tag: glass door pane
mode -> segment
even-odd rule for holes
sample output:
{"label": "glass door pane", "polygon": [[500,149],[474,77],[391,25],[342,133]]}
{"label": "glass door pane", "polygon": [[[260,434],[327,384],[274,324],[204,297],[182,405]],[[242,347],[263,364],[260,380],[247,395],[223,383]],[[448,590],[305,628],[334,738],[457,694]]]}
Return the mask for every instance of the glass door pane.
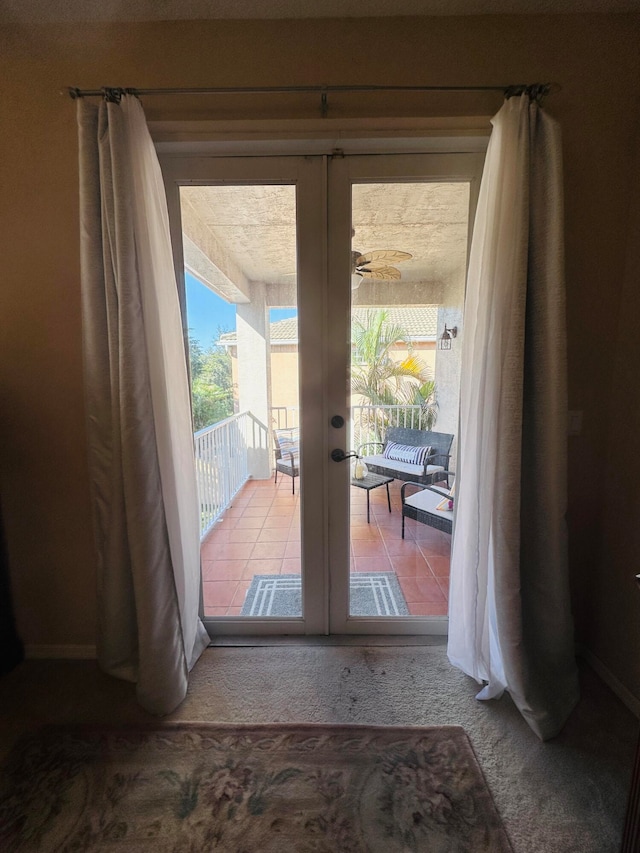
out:
{"label": "glass door pane", "polygon": [[[465,282],[471,217],[482,165],[481,155],[384,155],[375,157],[355,156],[332,162],[330,173],[330,325],[345,343],[331,364],[332,411],[346,415],[345,449],[351,452],[350,471],[336,464],[330,474],[330,524],[339,531],[338,516],[345,513],[348,530],[331,540],[331,631],[350,633],[446,633],[451,532],[405,517],[403,525],[402,488],[407,497],[440,480],[444,489],[451,483],[437,468],[455,471]],[[430,477],[425,477],[422,447],[449,442],[450,459],[431,459]],[[446,350],[442,338],[454,330]],[[401,445],[392,452],[388,441]],[[403,486],[409,480],[421,481],[416,485]],[[346,388],[339,377],[349,375]]]}
{"label": "glass door pane", "polygon": [[[322,515],[323,490],[307,488],[322,479],[320,454],[322,421],[318,416],[319,356],[322,346],[322,325],[316,322],[322,302],[322,158],[169,158],[162,164],[168,189],[176,266],[185,276],[183,315],[189,342],[196,464],[201,516],[202,615],[212,634],[315,633],[327,626],[323,536],[315,520]],[[305,416],[310,398],[315,411]]]}
{"label": "glass door pane", "polygon": [[[432,431],[454,437],[457,431],[461,354],[461,334],[447,351],[437,348],[444,326],[462,331],[468,230],[469,182],[404,182],[357,183],[352,186],[353,268],[351,287],[351,426],[353,450],[362,457],[354,464],[350,500],[350,617],[447,616],[451,533],[407,519],[403,531],[401,497],[402,477],[424,480],[424,447],[430,447]],[[398,447],[384,450],[396,459],[383,457],[383,448],[392,436]],[[419,494],[420,486],[404,487],[407,495]],[[435,459],[441,468],[455,470],[455,454],[449,466]],[[433,482],[447,479],[434,472]]]}
{"label": "glass door pane", "polygon": [[180,193],[197,473],[201,511],[201,556],[204,617],[302,617],[302,603],[299,497],[299,423],[296,246],[296,188],[292,185],[230,185],[182,186]]}

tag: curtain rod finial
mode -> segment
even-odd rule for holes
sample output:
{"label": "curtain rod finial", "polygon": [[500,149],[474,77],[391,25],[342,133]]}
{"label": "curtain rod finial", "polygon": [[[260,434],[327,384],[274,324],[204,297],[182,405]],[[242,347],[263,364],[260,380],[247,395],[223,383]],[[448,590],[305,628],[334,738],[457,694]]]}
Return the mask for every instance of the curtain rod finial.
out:
{"label": "curtain rod finial", "polygon": [[77,87],[67,87],[66,92],[61,90],[61,94],[68,94],[71,99],[75,100],[81,97],[81,90]]}

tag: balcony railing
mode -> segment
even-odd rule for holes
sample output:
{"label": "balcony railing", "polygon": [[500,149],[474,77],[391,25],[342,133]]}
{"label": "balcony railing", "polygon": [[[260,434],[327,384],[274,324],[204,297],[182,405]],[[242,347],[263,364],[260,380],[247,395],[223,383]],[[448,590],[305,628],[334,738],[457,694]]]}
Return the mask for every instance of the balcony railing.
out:
{"label": "balcony railing", "polygon": [[269,430],[248,411],[231,417],[196,432],[194,436],[196,467],[200,507],[200,533],[202,539],[231,502],[233,498],[251,476],[269,476]]}
{"label": "balcony railing", "polygon": [[[387,427],[392,426],[420,429],[427,429],[427,416],[420,405],[358,405],[351,407],[351,448],[355,448],[364,443],[382,441]],[[271,407],[271,419],[274,429],[295,427],[299,425],[299,407]]]}
{"label": "balcony railing", "polygon": [[[360,405],[351,407],[351,420],[353,430],[364,430],[367,435],[376,436],[370,440],[381,440],[387,426],[398,426],[419,429],[427,429],[425,412],[420,405]],[[274,428],[289,428],[299,426],[299,407],[271,407],[271,420]]]}
{"label": "balcony railing", "polygon": [[[194,434],[196,466],[200,505],[200,530],[202,539],[229,505],[234,497],[250,477],[269,478],[272,465],[270,430],[248,411],[212,425]],[[351,448],[355,449],[363,444],[382,441],[387,427],[392,425],[426,430],[425,415],[420,406],[380,406],[362,405],[351,407]],[[299,409],[295,407],[275,407],[271,409],[272,428],[290,428],[299,424]]]}
{"label": "balcony railing", "polygon": [[427,429],[427,415],[420,405],[360,405],[351,407],[351,448],[355,450],[363,444],[383,441],[387,428],[391,426],[418,429]]}
{"label": "balcony railing", "polygon": [[271,408],[271,420],[273,429],[287,429],[299,426],[299,407],[289,407],[281,406]]}

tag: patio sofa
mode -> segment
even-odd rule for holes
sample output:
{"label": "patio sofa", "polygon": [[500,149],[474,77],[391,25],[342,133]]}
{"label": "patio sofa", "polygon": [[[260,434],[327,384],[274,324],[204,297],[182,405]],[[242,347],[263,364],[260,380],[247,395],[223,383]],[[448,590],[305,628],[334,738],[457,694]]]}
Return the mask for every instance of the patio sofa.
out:
{"label": "patio sofa", "polygon": [[[454,435],[430,431],[399,427],[389,427],[386,432],[384,442],[363,444],[357,449],[358,455],[363,457],[369,471],[395,479],[429,485],[438,481],[439,475],[449,468],[450,451]],[[370,448],[379,448],[377,452],[370,453]]]}

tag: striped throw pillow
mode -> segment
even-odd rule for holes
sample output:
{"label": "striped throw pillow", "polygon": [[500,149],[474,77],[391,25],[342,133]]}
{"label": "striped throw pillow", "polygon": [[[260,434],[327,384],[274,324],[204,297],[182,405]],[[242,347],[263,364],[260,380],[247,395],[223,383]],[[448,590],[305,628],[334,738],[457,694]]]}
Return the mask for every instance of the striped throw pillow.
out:
{"label": "striped throw pillow", "polygon": [[293,453],[295,455],[299,455],[299,432],[296,428],[291,430],[283,431],[276,431],[277,440],[279,449],[282,455]]}
{"label": "striped throw pillow", "polygon": [[431,452],[431,446],[421,446],[403,445],[393,442],[388,442],[383,452],[383,456],[392,460],[399,461],[410,464],[424,465],[427,458]]}

